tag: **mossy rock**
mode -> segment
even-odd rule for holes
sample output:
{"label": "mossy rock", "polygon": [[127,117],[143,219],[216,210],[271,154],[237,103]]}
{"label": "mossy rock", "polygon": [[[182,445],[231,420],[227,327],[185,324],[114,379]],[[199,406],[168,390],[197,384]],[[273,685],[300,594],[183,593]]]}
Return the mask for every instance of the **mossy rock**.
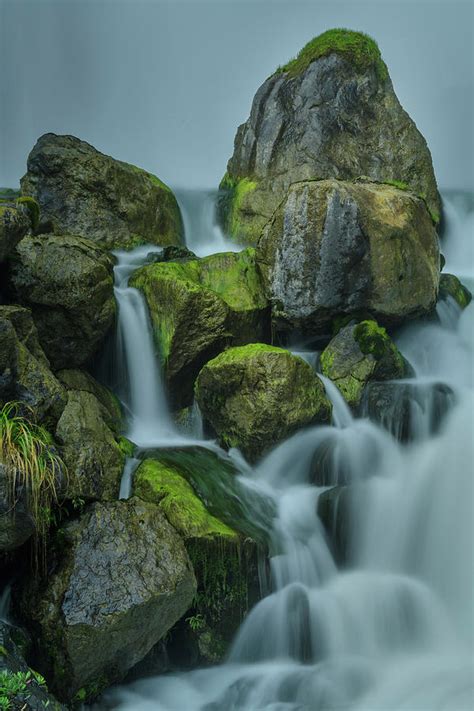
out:
{"label": "mossy rock", "polygon": [[83,391],[91,394],[95,397],[102,407],[102,415],[108,427],[117,435],[122,431],[124,424],[124,420],[121,403],[115,395],[106,387],[93,378],[87,371],[78,369],[64,369],[57,372],[56,375],[68,391]]}
{"label": "mossy rock", "polygon": [[156,345],[164,368],[164,373],[173,409],[180,409],[192,404],[194,381],[199,371],[205,363],[228,345],[236,345],[270,338],[269,309],[255,261],[255,253],[252,248],[239,253],[220,253],[201,259],[162,263],[144,266],[132,275],[130,285],[143,291],[150,311]]}
{"label": "mossy rock", "polygon": [[161,245],[180,244],[183,240],[183,227],[179,208],[175,197],[169,187],[154,175],[137,167],[114,159],[101,153],[87,143],[72,136],[61,136],[49,133],[40,137],[28,158],[28,171],[21,181],[22,196],[37,199],[41,210],[40,229],[49,232],[77,235],[87,238],[108,249],[117,248],[129,248],[148,243]]}
{"label": "mossy rock", "polygon": [[231,348],[207,363],[201,371],[196,382],[196,398],[204,418],[209,422],[224,448],[238,447],[249,461],[256,461],[262,454],[301,428],[312,424],[329,422],[331,417],[331,405],[326,397],[323,384],[306,362],[285,350],[263,344],[251,344],[246,346]]}
{"label": "mossy rock", "polygon": [[28,233],[32,228],[31,216],[27,205],[20,204],[15,200],[0,201],[0,263],[6,260],[8,256],[12,253],[15,247]]}
{"label": "mossy rock", "polygon": [[256,244],[263,228],[285,196],[291,184],[305,180],[338,178],[349,181],[364,176],[373,182],[388,183],[405,188],[423,198],[433,221],[438,223],[441,215],[441,204],[429,150],[423,137],[397,99],[385,64],[375,41],[363,33],[344,29],[331,29],[311,40],[293,59],[277,69],[258,89],[253,101],[249,118],[237,130],[234,142],[234,152],[227,165],[227,171],[221,183],[219,220],[227,234],[244,244]]}
{"label": "mossy rock", "polygon": [[90,701],[114,682],[122,680],[130,668],[140,661],[189,609],[195,596],[196,583],[190,560],[180,537],[157,506],[133,498],[128,500],[93,504],[78,518],[59,529],[50,546],[47,578],[27,580],[23,590],[22,615],[35,627],[36,639],[42,652],[39,669],[50,682],[57,696],[64,701]]}
{"label": "mossy rock", "polygon": [[74,499],[93,500],[114,500],[118,498],[122,474],[125,461],[125,456],[112,431],[108,426],[104,417],[104,408],[94,395],[83,390],[69,390],[66,405],[56,427],[56,437],[61,446],[63,459],[68,469],[68,480],[67,497],[70,501]]}
{"label": "mossy rock", "polygon": [[[134,494],[144,500],[158,505],[169,521],[183,538],[194,569],[197,581],[197,595],[187,621],[191,632],[197,637],[202,660],[215,663],[220,660],[248,610],[258,595],[258,562],[257,547],[254,541],[241,535],[208,511],[190,484],[181,474],[182,467],[166,463],[162,460],[145,459],[134,475]],[[205,643],[208,638],[213,640],[213,650]]]}
{"label": "mossy rock", "polygon": [[31,308],[39,336],[40,343],[53,367],[59,369],[80,367],[91,361],[114,323],[116,311],[116,305],[113,292],[113,261],[107,253],[91,241],[75,236],[41,235],[25,237],[17,247],[11,266],[10,281],[13,292],[19,301]]}
{"label": "mossy rock", "polygon": [[431,313],[436,302],[439,282],[439,251],[438,238],[424,202],[412,193],[390,185],[370,182],[351,182],[332,179],[299,182],[291,186],[286,196],[263,231],[257,250],[257,262],[261,271],[267,295],[272,304],[272,316],[275,329],[291,332],[295,328],[310,334],[326,332],[331,322],[338,317],[367,312],[386,326]]}
{"label": "mossy rock", "polygon": [[442,299],[446,299],[449,297],[453,299],[461,309],[465,309],[470,303],[472,299],[472,295],[468,288],[464,286],[456,276],[447,273],[440,275],[439,296]]}
{"label": "mossy rock", "polygon": [[385,329],[372,320],[366,320],[356,324],[351,323],[340,330],[322,353],[320,359],[322,373],[333,381],[351,408],[356,409],[360,404],[364,390],[369,382],[397,379],[406,377],[411,374],[411,369],[387,333]]}

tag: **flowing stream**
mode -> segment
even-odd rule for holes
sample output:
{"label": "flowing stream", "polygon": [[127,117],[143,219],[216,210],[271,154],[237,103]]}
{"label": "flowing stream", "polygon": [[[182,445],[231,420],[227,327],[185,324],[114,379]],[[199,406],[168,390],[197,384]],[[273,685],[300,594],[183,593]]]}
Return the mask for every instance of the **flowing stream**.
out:
{"label": "flowing stream", "polygon": [[[387,411],[384,429],[365,418],[354,418],[333,384],[324,381],[334,408],[333,425],[317,427],[298,433],[279,446],[253,469],[243,468],[242,481],[272,497],[277,511],[272,527],[271,591],[247,616],[224,664],[217,667],[150,678],[108,691],[106,707],[128,711],[321,711],[348,709],[363,711],[469,711],[474,708],[473,559],[473,305],[461,313],[455,302],[440,302],[435,319],[408,325],[397,334],[397,343],[415,370],[415,379],[396,387],[414,387],[423,394],[411,401],[409,442],[402,444],[388,432],[397,432],[399,409]],[[129,273],[143,260],[146,250],[119,256],[116,291],[121,315],[118,349],[125,354],[128,388],[123,397],[130,411],[130,437],[141,444],[174,439],[177,435],[169,416],[154,357],[150,325],[141,297],[125,286]],[[457,272],[472,289],[473,266],[465,257],[472,248],[472,201],[450,196],[446,199],[448,224],[442,247],[447,259],[446,271]],[[340,489],[346,504],[348,548],[344,564],[338,563],[316,512],[319,498],[331,485],[358,484],[354,489]],[[180,195],[190,249],[202,254],[221,249],[225,242],[210,220],[209,195],[200,203],[196,194]],[[329,446],[331,455],[327,486],[318,488],[310,483],[314,455]],[[434,405],[440,383],[450,394],[444,412]],[[316,368],[316,355],[304,352],[304,357]],[[191,230],[194,216],[199,227]]]}

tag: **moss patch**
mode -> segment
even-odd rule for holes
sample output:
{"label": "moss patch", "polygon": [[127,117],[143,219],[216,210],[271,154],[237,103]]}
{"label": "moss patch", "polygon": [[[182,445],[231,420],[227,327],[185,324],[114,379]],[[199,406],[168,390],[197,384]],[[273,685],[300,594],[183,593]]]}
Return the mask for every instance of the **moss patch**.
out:
{"label": "moss patch", "polygon": [[117,439],[117,443],[122,453],[128,458],[132,458],[135,454],[137,448],[134,443],[124,436],[119,436]]}
{"label": "moss patch", "polygon": [[472,299],[472,294],[461,282],[456,276],[447,273],[441,275],[439,293],[440,297],[445,299],[449,297],[453,298],[461,309],[466,308],[470,303]]}
{"label": "moss patch", "polygon": [[163,462],[147,459],[139,467],[135,475],[134,493],[145,501],[158,504],[170,522],[185,538],[196,537],[211,537],[220,536],[230,540],[237,541],[238,535],[231,528],[209,513],[190,485],[176,469]]}
{"label": "moss patch", "polygon": [[246,197],[257,188],[257,182],[247,177],[237,178],[230,176],[226,173],[219,186],[222,193],[219,200],[219,210],[224,230],[228,235],[237,241],[244,235],[242,220],[242,214],[245,210]]}
{"label": "moss patch", "polygon": [[304,46],[295,58],[277,69],[276,73],[287,73],[291,76],[297,76],[303,73],[310,64],[321,57],[336,53],[341,54],[346,58],[361,72],[374,65],[380,80],[385,81],[388,77],[388,70],[382,58],[377,43],[369,36],[361,32],[339,28],[329,30],[314,38]]}
{"label": "moss patch", "polygon": [[40,215],[40,208],[38,202],[34,199],[30,197],[24,196],[25,197],[20,197],[16,200],[17,204],[24,205],[28,210],[31,221],[32,226],[34,231],[38,230],[39,225]]}

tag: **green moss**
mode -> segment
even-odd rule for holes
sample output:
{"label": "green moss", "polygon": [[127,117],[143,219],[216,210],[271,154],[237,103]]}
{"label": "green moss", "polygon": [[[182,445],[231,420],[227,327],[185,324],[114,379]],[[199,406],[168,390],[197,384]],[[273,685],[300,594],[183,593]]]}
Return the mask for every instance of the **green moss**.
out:
{"label": "green moss", "polygon": [[354,329],[354,338],[358,343],[361,351],[365,354],[372,354],[377,360],[383,357],[385,353],[392,343],[385,329],[381,327],[374,321],[367,320],[357,324]]}
{"label": "green moss", "polygon": [[336,53],[341,54],[346,58],[361,72],[367,70],[371,65],[375,67],[380,80],[385,81],[388,77],[388,70],[382,59],[377,43],[370,37],[363,33],[339,28],[329,30],[316,37],[306,44],[295,58],[277,69],[275,73],[287,73],[292,77],[297,76],[304,72],[310,64],[321,57]]}
{"label": "green moss", "polygon": [[24,196],[17,199],[17,204],[24,205],[28,210],[31,221],[32,226],[34,231],[38,229],[40,217],[40,208],[38,203],[33,197]]}
{"label": "green moss", "polygon": [[219,203],[219,212],[221,216],[225,232],[237,241],[243,235],[242,222],[242,212],[245,212],[245,203],[247,195],[257,188],[257,182],[247,177],[241,178],[235,178],[230,176],[226,173],[219,186],[222,193]]}
{"label": "green moss", "polygon": [[384,181],[384,184],[390,185],[397,188],[397,189],[405,191],[411,191],[411,190],[410,186],[406,183],[402,181],[396,180],[386,180],[388,181]]}
{"label": "green moss", "polygon": [[223,299],[232,309],[239,311],[258,308],[265,308],[267,303],[259,273],[256,268],[255,255],[255,249],[248,248],[239,253],[224,253],[212,255],[199,261],[200,275],[200,282],[203,287],[210,289]]}
{"label": "green moss", "polygon": [[461,309],[466,308],[470,303],[472,299],[472,293],[461,282],[456,276],[447,273],[441,275],[440,280],[439,293],[440,297],[445,299],[449,297],[453,298]]}
{"label": "green moss", "polygon": [[284,354],[289,357],[294,357],[287,351],[281,348],[260,343],[252,344],[230,348],[220,354],[206,365],[206,367],[220,366],[226,364],[238,362],[265,353],[275,353]]}
{"label": "green moss", "polygon": [[122,453],[128,458],[132,458],[136,451],[136,445],[131,441],[124,436],[118,436],[117,443]]}
{"label": "green moss", "polygon": [[172,194],[171,189],[162,181],[158,177],[151,173],[143,169],[131,164],[121,161],[120,164],[132,170],[133,173],[139,174],[146,178],[155,185],[168,192]]}
{"label": "green moss", "polygon": [[146,501],[158,504],[170,522],[185,538],[196,537],[213,537],[217,536],[236,541],[239,535],[225,524],[209,513],[190,485],[175,468],[159,461],[149,459],[142,462],[135,475],[134,494]]}

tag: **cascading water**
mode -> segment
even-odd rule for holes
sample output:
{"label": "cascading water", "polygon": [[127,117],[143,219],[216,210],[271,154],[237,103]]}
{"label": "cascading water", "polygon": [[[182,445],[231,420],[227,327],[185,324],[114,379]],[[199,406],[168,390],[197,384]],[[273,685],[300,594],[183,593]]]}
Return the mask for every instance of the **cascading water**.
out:
{"label": "cascading water", "polygon": [[[473,305],[462,313],[452,304],[439,304],[437,321],[409,325],[398,336],[398,345],[415,370],[411,384],[428,392],[441,383],[454,395],[435,433],[426,421],[434,416],[431,406],[419,404],[411,410],[409,443],[402,444],[389,433],[397,430],[387,421],[388,432],[366,419],[352,417],[335,387],[326,381],[327,392],[334,405],[334,426],[316,427],[297,434],[270,453],[253,471],[245,471],[241,481],[273,498],[276,513],[270,533],[272,592],[254,607],[242,625],[225,664],[214,668],[147,679],[109,692],[105,703],[123,711],[321,711],[346,708],[356,711],[468,711],[474,707],[473,640],[473,436]],[[350,546],[344,565],[337,565],[317,512],[318,500],[329,487],[356,483],[357,496],[348,497]],[[456,243],[471,215],[454,225],[448,210],[448,238],[443,248],[448,257],[460,252]],[[321,460],[321,451],[328,453],[323,486],[313,485],[314,463]],[[400,416],[395,409],[387,418]]]}

